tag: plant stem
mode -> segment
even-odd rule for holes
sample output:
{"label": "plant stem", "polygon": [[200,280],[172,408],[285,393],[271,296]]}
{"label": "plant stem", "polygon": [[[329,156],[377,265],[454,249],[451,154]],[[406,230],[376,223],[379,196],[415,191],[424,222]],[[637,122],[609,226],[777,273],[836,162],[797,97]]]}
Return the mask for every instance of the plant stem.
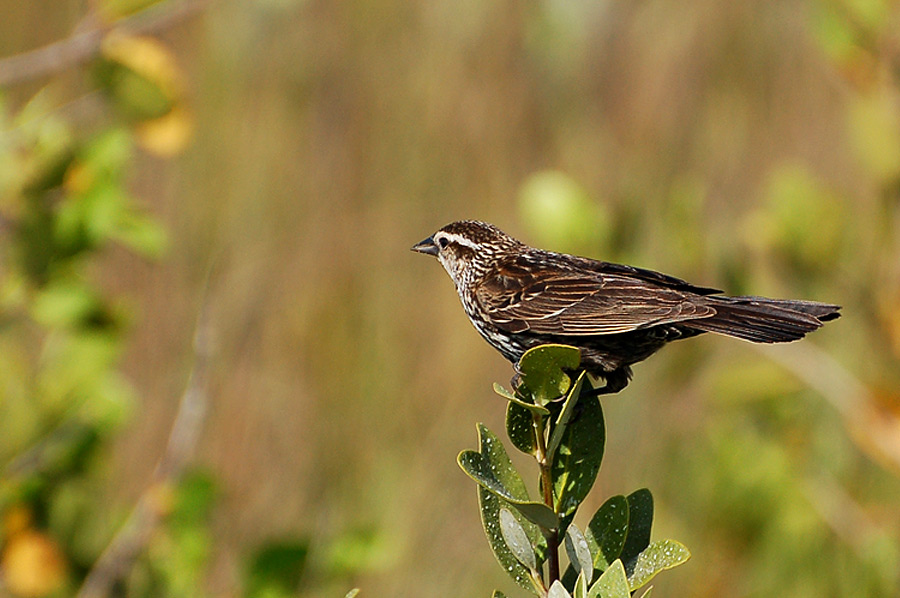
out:
{"label": "plant stem", "polygon": [[[545,433],[546,419],[538,414],[534,414],[533,418],[537,452],[536,459],[539,466],[541,478],[541,485],[544,503],[555,511],[553,500],[553,484],[551,470],[551,464],[548,460]],[[549,577],[548,586],[560,578],[559,554],[558,550],[559,546],[558,529],[543,529],[548,548],[548,571]]]}

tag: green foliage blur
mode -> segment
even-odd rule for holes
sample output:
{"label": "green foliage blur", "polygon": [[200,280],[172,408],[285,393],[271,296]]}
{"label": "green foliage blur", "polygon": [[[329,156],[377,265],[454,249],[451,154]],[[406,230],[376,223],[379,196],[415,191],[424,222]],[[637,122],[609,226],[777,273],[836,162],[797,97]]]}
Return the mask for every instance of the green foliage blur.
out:
{"label": "green foliage blur", "polygon": [[[2,84],[0,105],[0,595],[74,595],[139,504],[162,516],[124,582],[131,595],[341,596],[358,586],[362,596],[484,596],[517,591],[485,546],[469,482],[452,459],[470,441],[472,421],[504,427],[504,401],[485,389],[513,372],[471,329],[441,268],[407,248],[451,220],[479,217],[534,245],[652,268],[726,291],[842,303],[845,316],[795,345],[762,348],[709,335],[671,346],[636,368],[635,380],[622,394],[602,400],[608,439],[597,492],[606,497],[624,488],[653,487],[658,533],[691,546],[692,561],[654,580],[654,596],[895,596],[900,583],[900,60],[895,50],[900,8],[887,0],[808,0],[680,3],[662,0],[432,2],[289,0],[209,3],[136,33],[147,14],[178,13],[174,1],[0,2],[0,81],[12,71],[7,59],[99,26],[111,31],[88,56]],[[154,483],[196,356],[192,344],[204,304],[214,350],[208,373],[209,406],[193,457],[175,481]]]}

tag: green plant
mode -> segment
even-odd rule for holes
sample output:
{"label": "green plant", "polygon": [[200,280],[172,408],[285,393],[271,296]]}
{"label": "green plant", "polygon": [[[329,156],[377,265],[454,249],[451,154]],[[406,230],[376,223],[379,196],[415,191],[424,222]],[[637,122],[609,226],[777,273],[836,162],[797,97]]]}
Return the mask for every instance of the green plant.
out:
{"label": "green plant", "polygon": [[[535,459],[539,469],[540,501],[531,500],[524,481],[512,463],[500,439],[483,424],[478,425],[479,449],[462,451],[457,459],[460,466],[478,485],[478,498],[483,526],[495,557],[517,584],[538,596],[552,598],[625,598],[648,584],[657,573],[684,563],[691,556],[686,547],[674,540],[650,541],[654,502],[648,489],[640,489],[627,496],[612,496],[598,509],[583,532],[572,521],[597,478],[604,452],[605,426],[601,405],[583,371],[579,371],[580,354],[577,348],[561,345],[543,345],[526,352],[520,360],[513,392],[495,384],[494,391],[507,400],[506,427],[511,444]],[[560,545],[564,545],[569,564],[565,571],[561,570]],[[495,590],[494,598],[504,595]]]}

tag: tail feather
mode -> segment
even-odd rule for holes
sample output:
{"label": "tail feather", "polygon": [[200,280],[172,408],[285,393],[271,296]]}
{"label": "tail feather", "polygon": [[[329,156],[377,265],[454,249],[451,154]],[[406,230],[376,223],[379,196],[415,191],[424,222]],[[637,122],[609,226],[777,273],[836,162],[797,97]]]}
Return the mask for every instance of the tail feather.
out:
{"label": "tail feather", "polygon": [[716,314],[707,318],[692,320],[687,326],[693,329],[722,334],[754,342],[773,343],[794,341],[819,328],[826,322],[840,317],[840,306],[809,301],[768,299],[763,297],[746,296],[742,297],[720,297],[708,297],[712,306],[716,309]]}

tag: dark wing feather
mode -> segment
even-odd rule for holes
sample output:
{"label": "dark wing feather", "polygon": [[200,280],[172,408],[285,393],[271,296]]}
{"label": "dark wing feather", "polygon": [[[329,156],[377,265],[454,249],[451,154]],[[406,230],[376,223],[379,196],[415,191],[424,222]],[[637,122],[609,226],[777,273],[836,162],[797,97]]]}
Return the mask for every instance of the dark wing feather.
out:
{"label": "dark wing feather", "polygon": [[617,334],[656,325],[706,318],[715,314],[715,310],[700,296],[657,285],[645,279],[625,275],[578,270],[567,270],[550,267],[537,267],[534,262],[524,263],[520,260],[504,264],[485,277],[475,290],[476,300],[495,326],[513,333],[528,331],[538,334],[594,335]]}

